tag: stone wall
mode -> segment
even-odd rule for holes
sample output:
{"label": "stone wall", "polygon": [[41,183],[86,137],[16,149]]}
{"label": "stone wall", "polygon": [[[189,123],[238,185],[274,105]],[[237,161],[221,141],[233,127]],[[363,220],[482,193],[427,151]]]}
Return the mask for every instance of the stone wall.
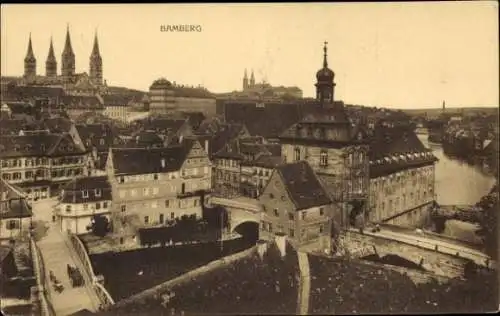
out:
{"label": "stone wall", "polygon": [[361,249],[368,249],[372,246],[373,251],[382,256],[389,254],[393,254],[418,264],[422,263],[422,267],[427,271],[431,272],[439,276],[451,278],[456,277],[460,277],[463,275],[464,265],[468,262],[466,259],[442,253],[432,250],[381,237],[370,236],[348,231],[345,236],[347,246],[350,252],[357,252]]}

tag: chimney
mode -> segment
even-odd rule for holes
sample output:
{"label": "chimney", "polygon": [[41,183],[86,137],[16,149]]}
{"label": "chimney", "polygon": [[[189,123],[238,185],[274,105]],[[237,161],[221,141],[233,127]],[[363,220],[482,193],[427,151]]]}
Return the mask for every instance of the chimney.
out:
{"label": "chimney", "polygon": [[205,150],[208,155],[209,153],[209,143],[208,139],[206,140],[205,141]]}
{"label": "chimney", "polygon": [[161,158],[161,167],[164,168],[165,168],[166,163],[165,162],[165,158]]}
{"label": "chimney", "polygon": [[283,233],[279,232],[275,234],[275,242],[280,252],[282,257],[284,257],[286,254],[286,235]]}
{"label": "chimney", "polygon": [[261,260],[262,260],[264,255],[267,251],[268,247],[268,243],[264,240],[258,240],[257,245],[257,251]]}

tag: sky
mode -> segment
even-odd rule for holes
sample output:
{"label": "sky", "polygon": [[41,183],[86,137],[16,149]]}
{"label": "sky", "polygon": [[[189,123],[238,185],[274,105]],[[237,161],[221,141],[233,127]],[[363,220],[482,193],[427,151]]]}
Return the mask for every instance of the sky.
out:
{"label": "sky", "polygon": [[[88,72],[94,34],[98,32],[104,77],[109,85],[126,87],[147,91],[154,80],[163,77],[178,84],[201,85],[216,93],[240,90],[245,69],[254,70],[257,82],[264,80],[273,85],[298,86],[307,98],[315,95],[315,73],[322,67],[323,43],[328,42],[328,66],[335,72],[336,98],[350,104],[406,109],[440,107],[444,100],[449,107],[499,106],[499,80],[498,5],[496,1],[472,2],[336,3],[250,4],[129,4],[1,5],[1,75],[21,75],[30,31],[37,63],[37,72],[44,74],[50,39],[52,35],[59,71],[66,29],[68,22],[76,61],[76,72]],[[160,32],[161,25],[201,25],[201,32]]]}

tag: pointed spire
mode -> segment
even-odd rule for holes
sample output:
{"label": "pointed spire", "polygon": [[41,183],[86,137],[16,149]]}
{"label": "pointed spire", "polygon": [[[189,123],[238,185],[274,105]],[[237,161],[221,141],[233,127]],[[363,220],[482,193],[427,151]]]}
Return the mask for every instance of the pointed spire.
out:
{"label": "pointed spire", "polygon": [[244,78],[246,79],[247,77],[248,79],[247,70],[245,67],[244,74]]}
{"label": "pointed spire", "polygon": [[94,43],[92,53],[92,55],[96,55],[99,56],[100,54],[98,41],[97,28],[95,31]]}
{"label": "pointed spire", "polygon": [[254,72],[252,68],[251,75],[251,79],[254,79]]}
{"label": "pointed spire", "polygon": [[324,49],[323,47],[324,53],[324,57],[323,66],[324,68],[328,68],[327,55],[327,46],[328,42],[326,40],[324,43]]}
{"label": "pointed spire", "polygon": [[63,54],[73,54],[73,50],[72,48],[70,35],[69,26],[69,22],[67,25],[67,31],[65,45],[63,52]]}
{"label": "pointed spire", "polygon": [[30,31],[29,38],[28,47],[26,56],[25,60],[34,60],[35,58],[33,51],[32,44],[31,36],[31,32]]}
{"label": "pointed spire", "polygon": [[53,45],[53,39],[51,35],[50,42],[49,51],[48,55],[47,60],[55,60],[55,57]]}

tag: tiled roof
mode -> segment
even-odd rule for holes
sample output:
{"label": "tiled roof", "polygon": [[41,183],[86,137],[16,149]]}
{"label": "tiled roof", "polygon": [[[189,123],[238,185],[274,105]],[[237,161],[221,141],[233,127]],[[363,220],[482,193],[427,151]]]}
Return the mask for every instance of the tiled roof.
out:
{"label": "tiled roof", "polygon": [[7,105],[13,115],[18,114],[34,115],[35,108],[34,107],[31,103],[23,102],[3,102],[3,104]]}
{"label": "tiled roof", "polygon": [[313,207],[325,205],[331,203],[331,200],[321,183],[308,163],[304,161],[300,161],[295,163],[285,164],[277,167],[276,170],[282,178],[286,189],[297,210],[301,210]]}
{"label": "tiled roof", "polygon": [[15,94],[17,98],[24,99],[22,98],[37,97],[60,98],[65,95],[64,91],[65,90],[61,87],[36,86],[32,85],[33,86],[16,86],[13,90],[13,94]]}
{"label": "tiled roof", "polygon": [[230,122],[244,124],[252,136],[257,135],[267,138],[274,138],[279,136],[282,132],[293,124],[299,121],[302,117],[302,106],[294,103],[289,104],[283,103],[264,103],[262,107],[256,105],[260,102],[247,102],[229,101],[224,104],[225,121]]}
{"label": "tiled roof", "polygon": [[252,161],[248,161],[242,162],[242,165],[249,166],[253,166],[265,168],[273,169],[283,164],[283,160],[281,156],[263,155],[261,155],[256,159]]}
{"label": "tiled roof", "polygon": [[103,95],[103,101],[105,106],[126,106],[134,99],[133,95],[113,94],[107,94]]}
{"label": "tiled roof", "polygon": [[369,152],[370,166],[369,170],[371,178],[379,177],[407,169],[419,167],[432,164],[438,160],[433,154],[431,150],[426,148],[414,132],[406,128],[387,128],[381,127],[376,130],[370,142],[370,148]]}
{"label": "tiled roof", "polygon": [[87,177],[74,179],[65,186],[62,192],[60,202],[63,203],[83,203],[112,200],[112,195],[111,186],[108,180],[107,176],[99,176],[97,177]]}
{"label": "tiled roof", "polygon": [[119,149],[113,148],[112,153],[113,165],[115,170],[115,174],[120,175],[146,174],[171,172],[179,170],[182,166],[194,142],[191,140],[186,139],[182,144],[165,148],[137,149]]}
{"label": "tiled roof", "polygon": [[127,144],[127,146],[149,147],[152,146],[163,146],[164,142],[162,138],[154,131],[148,130],[150,131],[141,131],[134,134]]}
{"label": "tiled roof", "polygon": [[73,95],[69,96],[67,95],[61,98],[61,102],[68,110],[75,109],[103,109],[103,105],[97,96],[75,96]]}
{"label": "tiled roof", "polygon": [[210,142],[209,149],[212,155],[222,150],[230,141],[235,139],[244,133],[244,126],[240,124],[223,124],[219,126],[219,130],[215,132]]}
{"label": "tiled roof", "polygon": [[[1,203],[6,203],[6,209],[2,209],[0,212],[0,219],[19,218],[29,217],[32,216],[32,212],[24,197],[24,193],[15,187],[11,185],[4,180],[0,178],[0,199]],[[9,201],[11,202],[4,202]]]}
{"label": "tiled roof", "polygon": [[[74,142],[72,138],[68,135],[44,133],[43,132],[20,136],[0,136],[0,157],[16,157],[39,156],[46,156],[65,155],[80,154],[84,153]],[[64,143],[64,147],[60,145]]]}
{"label": "tiled roof", "polygon": [[66,119],[62,117],[58,117],[56,118],[50,118],[46,119],[43,123],[46,128],[51,132],[54,133],[58,133],[69,132],[73,124],[69,119]]}
{"label": "tiled roof", "polygon": [[76,128],[81,139],[84,145],[88,150],[90,146],[96,147],[98,152],[106,151],[112,146],[121,144],[118,133],[111,126],[107,124],[77,124]]}

